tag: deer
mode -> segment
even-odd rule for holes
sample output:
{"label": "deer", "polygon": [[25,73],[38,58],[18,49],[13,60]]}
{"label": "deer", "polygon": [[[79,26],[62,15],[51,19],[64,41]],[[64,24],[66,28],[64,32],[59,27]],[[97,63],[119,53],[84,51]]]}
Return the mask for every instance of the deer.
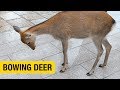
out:
{"label": "deer", "polygon": [[104,46],[106,51],[105,56],[105,58],[103,64],[100,64],[99,67],[103,67],[107,65],[109,55],[112,47],[106,37],[108,34],[112,29],[112,28],[116,22],[106,11],[64,11],[57,13],[57,14],[45,21],[36,25],[32,26],[26,30],[22,30],[17,26],[13,26],[14,30],[20,34],[21,40],[24,44],[28,45],[32,50],[35,50],[36,44],[35,46],[36,36],[44,34],[48,34],[50,35],[57,40],[60,40],[62,45],[63,51],[64,59],[61,70],[60,71],[61,73],[65,72],[68,68],[68,58],[67,54],[68,46],[68,40],[70,40],[72,38],[81,39],[88,38],[92,39],[93,42],[97,49],[97,56],[95,61],[92,67],[88,73],[85,75],[89,76],[93,74],[103,52],[103,46]]}

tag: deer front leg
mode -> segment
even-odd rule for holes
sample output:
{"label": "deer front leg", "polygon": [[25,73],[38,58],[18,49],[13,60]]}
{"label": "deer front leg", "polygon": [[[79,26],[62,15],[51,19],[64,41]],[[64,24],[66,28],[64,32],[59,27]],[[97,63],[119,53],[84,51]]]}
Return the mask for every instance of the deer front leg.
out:
{"label": "deer front leg", "polygon": [[65,71],[68,67],[68,59],[67,54],[68,44],[68,40],[62,40],[63,53],[64,57],[64,63],[62,64],[63,66],[61,70],[59,71],[61,72],[65,72]]}

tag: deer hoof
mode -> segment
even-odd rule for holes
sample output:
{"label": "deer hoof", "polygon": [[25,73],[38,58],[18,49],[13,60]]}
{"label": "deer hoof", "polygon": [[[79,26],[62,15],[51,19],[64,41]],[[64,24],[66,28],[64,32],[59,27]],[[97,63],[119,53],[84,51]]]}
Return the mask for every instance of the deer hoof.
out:
{"label": "deer hoof", "polygon": [[65,65],[64,65],[60,71],[62,73],[66,71],[68,67],[68,64],[67,64]]}
{"label": "deer hoof", "polygon": [[107,65],[101,64],[98,66],[102,68]]}
{"label": "deer hoof", "polygon": [[64,73],[65,72],[67,68],[65,67],[64,67],[59,71],[62,73]]}
{"label": "deer hoof", "polygon": [[66,71],[60,70],[61,73],[64,73]]}
{"label": "deer hoof", "polygon": [[85,75],[89,76],[93,75],[94,71],[90,72],[89,72]]}
{"label": "deer hoof", "polygon": [[90,76],[93,74],[88,73],[85,75]]}
{"label": "deer hoof", "polygon": [[64,66],[64,63],[61,65]]}

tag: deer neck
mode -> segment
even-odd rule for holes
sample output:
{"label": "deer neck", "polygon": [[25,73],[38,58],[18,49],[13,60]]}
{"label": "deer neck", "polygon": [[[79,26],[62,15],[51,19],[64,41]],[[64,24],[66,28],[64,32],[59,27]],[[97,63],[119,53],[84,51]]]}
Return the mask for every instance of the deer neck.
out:
{"label": "deer neck", "polygon": [[38,35],[47,34],[51,34],[51,27],[53,27],[49,24],[43,23],[44,24],[39,24],[28,29],[27,32],[34,34],[37,36]]}

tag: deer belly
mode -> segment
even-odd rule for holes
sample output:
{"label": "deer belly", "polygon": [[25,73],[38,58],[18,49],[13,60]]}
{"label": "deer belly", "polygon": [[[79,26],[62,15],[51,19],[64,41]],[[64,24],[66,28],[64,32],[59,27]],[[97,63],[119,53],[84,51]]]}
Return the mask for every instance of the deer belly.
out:
{"label": "deer belly", "polygon": [[90,36],[90,33],[89,32],[85,32],[81,31],[83,32],[74,32],[71,34],[71,38],[86,38]]}

